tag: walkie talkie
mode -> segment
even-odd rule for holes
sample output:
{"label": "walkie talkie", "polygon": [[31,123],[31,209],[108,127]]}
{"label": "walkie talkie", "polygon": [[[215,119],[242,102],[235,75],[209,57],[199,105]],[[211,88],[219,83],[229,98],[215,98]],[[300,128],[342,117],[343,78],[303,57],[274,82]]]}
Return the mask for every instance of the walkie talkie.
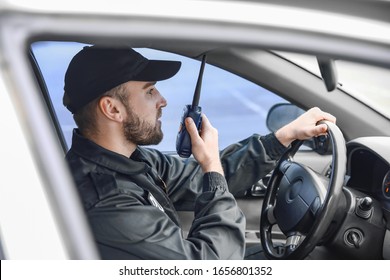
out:
{"label": "walkie talkie", "polygon": [[192,153],[192,149],[191,140],[186,128],[185,124],[185,120],[188,116],[192,118],[199,132],[201,125],[202,120],[201,115],[201,107],[197,105],[200,104],[199,103],[202,80],[206,59],[206,55],[203,55],[201,66],[196,86],[193,98],[192,105],[186,105],[183,110],[183,114],[182,115],[178,134],[176,140],[176,148],[178,155],[184,158],[188,158]]}

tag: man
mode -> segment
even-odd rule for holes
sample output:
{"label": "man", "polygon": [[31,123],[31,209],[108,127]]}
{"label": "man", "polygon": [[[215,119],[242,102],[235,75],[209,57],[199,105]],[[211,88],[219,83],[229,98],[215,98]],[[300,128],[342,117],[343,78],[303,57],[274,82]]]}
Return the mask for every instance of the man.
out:
{"label": "man", "polygon": [[[243,259],[245,249],[245,219],[232,194],[245,190],[273,169],[276,161],[293,140],[309,138],[326,132],[326,125],[316,125],[319,120],[327,119],[334,122],[335,118],[317,108],[312,109],[275,133],[262,137],[254,135],[219,152],[217,131],[204,114],[200,136],[192,120],[187,118],[185,124],[191,138],[194,159],[186,161],[140,146],[160,143],[162,136],[160,116],[167,103],[156,87],[156,82],[172,77],[180,68],[180,62],[148,60],[130,48],[107,48],[93,46],[84,48],[72,59],[65,77],[64,105],[73,113],[78,129],[74,130],[72,146],[66,156],[82,199],[95,238],[102,258],[107,259]],[[195,217],[187,237],[183,236],[176,210],[193,210]]]}

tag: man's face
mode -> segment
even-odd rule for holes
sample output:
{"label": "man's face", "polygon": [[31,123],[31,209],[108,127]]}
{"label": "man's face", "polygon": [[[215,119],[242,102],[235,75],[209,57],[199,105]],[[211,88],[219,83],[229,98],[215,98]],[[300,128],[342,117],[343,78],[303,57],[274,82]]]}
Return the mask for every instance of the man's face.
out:
{"label": "man's face", "polygon": [[167,105],[166,100],[163,98],[155,87],[155,83],[147,82],[137,82],[133,81],[126,84],[129,93],[126,104],[123,104],[126,109],[127,117],[123,124],[123,130],[125,138],[130,142],[139,145],[155,145],[161,142],[163,135],[160,119],[162,115],[162,108]]}

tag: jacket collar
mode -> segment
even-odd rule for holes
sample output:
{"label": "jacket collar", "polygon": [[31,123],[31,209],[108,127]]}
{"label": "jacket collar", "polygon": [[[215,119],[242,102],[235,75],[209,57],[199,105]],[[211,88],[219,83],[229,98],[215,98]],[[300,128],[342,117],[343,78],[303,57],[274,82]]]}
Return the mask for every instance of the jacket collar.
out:
{"label": "jacket collar", "polygon": [[122,173],[132,175],[141,173],[145,173],[149,168],[149,167],[146,163],[142,161],[141,154],[143,154],[138,151],[139,147],[130,158],[114,152],[104,148],[98,145],[92,141],[86,138],[81,135],[78,129],[74,129],[72,139],[72,144],[71,151],[72,151],[81,157],[85,159],[93,162],[97,164],[116,171]]}

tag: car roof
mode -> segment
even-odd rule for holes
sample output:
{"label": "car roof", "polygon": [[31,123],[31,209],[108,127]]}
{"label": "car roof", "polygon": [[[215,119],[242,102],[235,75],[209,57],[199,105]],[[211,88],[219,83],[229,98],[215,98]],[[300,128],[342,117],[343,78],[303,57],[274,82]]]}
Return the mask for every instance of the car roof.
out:
{"label": "car roof", "polygon": [[[344,58],[390,66],[390,55],[387,48],[390,44],[390,36],[383,36],[390,33],[390,2],[373,0],[310,1],[302,0],[287,1],[283,0],[273,1],[228,1],[224,0],[202,1],[153,1],[147,0],[139,2],[129,9],[126,1],[95,1],[93,6],[87,1],[78,2],[70,1],[57,2],[35,1],[7,1],[1,0],[0,7],[3,15],[8,17],[19,16],[14,21],[19,25],[24,25],[35,38],[29,38],[35,40],[43,38],[62,39],[72,37],[88,43],[101,42],[101,34],[107,34],[113,43],[122,43],[120,39],[131,35],[133,47],[146,46],[178,52],[192,57],[201,55],[205,49],[209,50],[224,45],[258,46],[274,49],[326,54],[336,58]],[[372,51],[362,56],[361,52],[367,47]],[[91,26],[99,26],[99,32],[93,32]],[[195,40],[202,42],[195,45],[188,43]],[[74,18],[73,24],[65,21],[70,18]]]}

